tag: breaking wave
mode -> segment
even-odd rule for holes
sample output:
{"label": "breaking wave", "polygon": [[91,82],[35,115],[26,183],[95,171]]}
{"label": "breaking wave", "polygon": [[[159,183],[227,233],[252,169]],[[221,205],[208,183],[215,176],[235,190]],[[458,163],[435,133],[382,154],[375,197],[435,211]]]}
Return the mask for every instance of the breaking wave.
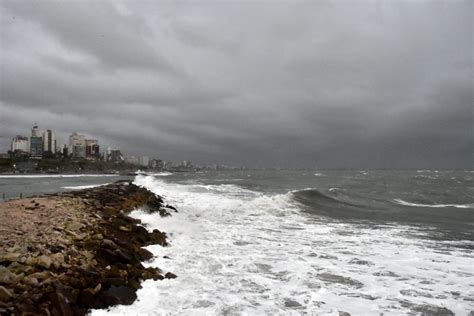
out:
{"label": "breaking wave", "polygon": [[460,208],[474,208],[474,203],[466,204],[421,204],[408,202],[401,199],[394,199],[393,201],[397,204],[399,205],[415,207],[422,207],[441,208],[451,207]]}
{"label": "breaking wave", "polygon": [[131,214],[142,221],[147,228],[166,231],[170,241],[170,247],[152,246],[147,247],[156,257],[144,265],[159,267],[165,273],[170,271],[178,275],[177,279],[157,281],[147,280],[137,294],[139,299],[129,306],[115,306],[108,310],[94,310],[91,315],[174,315],[256,315],[311,314],[337,315],[343,312],[358,315],[389,313],[406,314],[416,311],[423,313],[443,306],[460,315],[467,315],[466,311],[474,307],[468,299],[474,295],[470,282],[472,276],[472,253],[459,249],[444,250],[444,243],[412,238],[415,228],[404,225],[380,225],[375,229],[366,225],[317,219],[303,212],[307,206],[326,206],[331,209],[356,207],[352,201],[327,195],[315,189],[292,191],[285,194],[271,194],[250,190],[234,184],[209,185],[197,183],[182,184],[166,182],[162,179],[140,175],[134,182],[163,196],[167,202],[177,207],[180,212],[164,218],[138,210]]}

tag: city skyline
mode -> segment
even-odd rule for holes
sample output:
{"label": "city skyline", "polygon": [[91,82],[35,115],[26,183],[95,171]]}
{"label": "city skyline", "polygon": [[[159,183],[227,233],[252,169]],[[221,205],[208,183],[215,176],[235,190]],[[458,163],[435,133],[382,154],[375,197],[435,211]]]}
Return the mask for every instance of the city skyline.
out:
{"label": "city skyline", "polygon": [[95,139],[88,139],[82,134],[75,131],[68,135],[68,142],[58,146],[54,130],[48,129],[42,131],[36,122],[30,130],[31,135],[18,134],[11,138],[11,146],[8,152],[9,156],[15,160],[24,161],[26,157],[30,160],[47,158],[60,159],[71,159],[78,160],[82,159],[98,161],[117,162],[155,169],[157,165],[163,164],[162,168],[166,166],[175,167],[193,168],[195,167],[189,160],[182,160],[177,162],[169,161],[164,161],[158,158],[156,154],[151,158],[145,155],[124,155],[120,148],[108,146],[104,149],[99,146],[99,140]]}
{"label": "city skyline", "polygon": [[472,1],[425,1],[409,2],[364,0],[355,5],[332,1],[259,3],[249,2],[228,4],[213,2],[198,5],[186,2],[81,1],[69,3],[41,1],[4,1],[0,4],[2,55],[1,59],[0,116],[0,151],[7,151],[10,136],[38,121],[44,126],[56,126],[57,137],[63,139],[69,131],[84,130],[111,147],[126,148],[131,155],[159,153],[164,159],[265,167],[372,168],[472,168],[473,159],[472,72]]}

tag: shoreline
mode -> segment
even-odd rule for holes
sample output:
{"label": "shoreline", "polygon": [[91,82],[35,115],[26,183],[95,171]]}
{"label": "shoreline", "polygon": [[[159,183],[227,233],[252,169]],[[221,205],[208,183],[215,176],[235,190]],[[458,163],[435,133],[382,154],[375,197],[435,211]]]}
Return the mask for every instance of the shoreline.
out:
{"label": "shoreline", "polygon": [[128,181],[119,181],[114,183],[97,187],[0,202],[0,215],[3,219],[0,228],[0,314],[14,314],[31,313],[61,315],[86,315],[90,309],[99,309],[119,304],[131,304],[136,298],[136,290],[142,287],[140,283],[147,279],[157,280],[177,277],[171,273],[164,275],[159,268],[144,268],[141,262],[153,259],[153,254],[142,247],[153,244],[167,245],[166,233],[156,230],[149,232],[142,226],[140,221],[129,216],[130,212],[137,208],[167,216],[176,211],[174,207],[164,204],[163,199],[145,188],[139,187]]}

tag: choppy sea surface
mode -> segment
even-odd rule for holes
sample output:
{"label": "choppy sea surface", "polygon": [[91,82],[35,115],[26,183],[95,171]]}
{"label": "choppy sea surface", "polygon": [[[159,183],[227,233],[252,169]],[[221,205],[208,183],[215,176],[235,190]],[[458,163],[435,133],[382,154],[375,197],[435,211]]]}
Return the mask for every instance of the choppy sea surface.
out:
{"label": "choppy sea surface", "polygon": [[[129,306],[116,306],[106,310],[93,310],[92,315],[336,315],[345,312],[354,315],[469,315],[474,309],[474,192],[473,171],[441,171],[429,170],[407,171],[242,171],[138,175],[135,182],[163,196],[166,201],[180,210],[171,217],[164,218],[138,210],[132,213],[149,228],[166,231],[170,242],[169,247],[149,246],[156,258],[145,264],[178,274],[177,279],[159,281],[145,280],[135,303]],[[94,184],[89,179],[75,184],[79,186],[101,184],[115,179],[97,179]],[[8,180],[0,178],[0,186]],[[64,187],[75,187],[69,182]]]}
{"label": "choppy sea surface", "polygon": [[157,258],[145,264],[178,274],[178,279],[159,281],[146,281],[138,294],[138,300],[131,306],[116,306],[107,311],[93,311],[93,315],[117,314],[166,315],[338,315],[342,312],[358,315],[396,315],[413,314],[436,315],[468,315],[474,308],[474,202],[473,171],[370,171],[259,171],[190,173],[161,176],[138,176],[134,182],[164,196],[166,201],[178,207],[180,212],[164,219],[138,210],[132,214],[143,221],[150,230],[156,228],[167,232],[171,243],[170,247],[149,246]]}

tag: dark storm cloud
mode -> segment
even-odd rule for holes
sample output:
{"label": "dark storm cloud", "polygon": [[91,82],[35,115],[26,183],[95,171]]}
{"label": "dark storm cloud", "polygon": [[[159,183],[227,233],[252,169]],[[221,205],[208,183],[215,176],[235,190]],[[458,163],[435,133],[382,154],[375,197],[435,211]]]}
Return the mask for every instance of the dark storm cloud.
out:
{"label": "dark storm cloud", "polygon": [[55,129],[63,143],[68,133],[77,130],[99,139],[102,146],[119,146],[127,154],[145,154],[164,158],[263,166],[430,168],[472,168],[473,129],[472,28],[472,1],[437,1],[395,2],[374,0],[358,2],[321,1],[271,2],[206,2],[198,4],[190,1],[80,1],[68,2],[46,1],[2,1],[1,6],[1,56],[0,151],[6,151],[10,136],[26,133],[35,120],[44,128]]}

